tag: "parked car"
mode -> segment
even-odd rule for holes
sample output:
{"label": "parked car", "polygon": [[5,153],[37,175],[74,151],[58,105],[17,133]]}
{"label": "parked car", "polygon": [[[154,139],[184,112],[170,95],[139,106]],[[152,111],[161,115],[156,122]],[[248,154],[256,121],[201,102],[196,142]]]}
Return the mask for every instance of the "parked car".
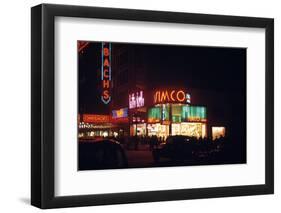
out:
{"label": "parked car", "polygon": [[192,145],[190,142],[190,138],[186,136],[182,136],[178,135],[180,136],[170,136],[166,139],[166,143],[162,143],[158,148],[154,148],[152,152],[154,160],[157,164],[162,158],[165,158],[171,161],[175,162],[179,162],[191,159],[192,157]]}
{"label": "parked car", "polygon": [[98,139],[100,140],[84,141],[79,141],[78,154],[78,158],[79,160],[78,165],[78,169],[81,170],[108,169],[125,168],[129,167],[128,166],[128,161],[124,151],[120,143],[114,140],[108,139]]}

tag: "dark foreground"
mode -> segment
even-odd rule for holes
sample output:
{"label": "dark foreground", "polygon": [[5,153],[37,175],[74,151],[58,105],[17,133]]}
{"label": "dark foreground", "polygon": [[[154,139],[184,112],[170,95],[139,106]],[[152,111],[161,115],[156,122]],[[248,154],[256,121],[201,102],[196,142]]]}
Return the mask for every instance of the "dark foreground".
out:
{"label": "dark foreground", "polygon": [[208,142],[210,141],[192,141],[184,142],[182,137],[176,137],[171,140],[164,143],[145,143],[141,142],[135,143],[131,141],[130,143],[120,143],[115,140],[107,139],[103,139],[96,141],[79,141],[78,154],[78,170],[116,169],[127,168],[140,168],[157,167],[180,166],[209,165],[246,163],[246,154],[230,142],[223,138],[216,141]]}

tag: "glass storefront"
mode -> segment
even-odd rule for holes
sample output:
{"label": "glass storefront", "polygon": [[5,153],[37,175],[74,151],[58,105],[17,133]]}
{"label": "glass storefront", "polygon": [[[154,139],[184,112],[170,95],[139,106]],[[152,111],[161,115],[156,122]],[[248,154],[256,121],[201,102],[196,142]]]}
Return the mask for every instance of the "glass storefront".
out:
{"label": "glass storefront", "polygon": [[148,136],[153,136],[162,137],[167,138],[165,137],[169,136],[169,125],[163,125],[159,123],[154,123],[156,124],[148,124],[147,128],[148,132]]}
{"label": "glass storefront", "polygon": [[170,135],[184,135],[192,137],[203,138],[207,136],[207,128],[206,124],[207,118],[206,107],[202,106],[190,106],[186,104],[162,104],[148,109],[148,125],[148,136],[155,135],[161,137],[166,137]]}
{"label": "glass storefront", "polygon": [[202,138],[207,137],[207,118],[206,107],[202,106],[191,106],[187,104],[176,103],[174,104],[159,104],[154,106],[147,109],[147,118],[142,120],[147,120],[147,124],[142,122],[137,124],[130,124],[130,135],[132,136],[136,135],[143,136],[150,136],[167,137],[170,135],[184,135],[192,137]]}
{"label": "glass storefront", "polygon": [[184,135],[192,137],[201,138],[199,137],[203,138],[206,137],[206,124],[202,123],[192,122],[188,122],[190,123],[181,123],[181,135]]}

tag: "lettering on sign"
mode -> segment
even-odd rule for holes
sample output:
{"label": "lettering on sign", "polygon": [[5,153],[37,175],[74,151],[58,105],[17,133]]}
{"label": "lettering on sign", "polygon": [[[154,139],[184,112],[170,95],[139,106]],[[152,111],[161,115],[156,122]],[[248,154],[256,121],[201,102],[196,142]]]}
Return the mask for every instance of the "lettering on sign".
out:
{"label": "lettering on sign", "polygon": [[111,86],[111,45],[112,44],[103,42],[102,45],[102,61],[101,74],[102,86],[102,90],[101,99],[104,104],[108,104],[111,100],[111,96],[110,92]]}
{"label": "lettering on sign", "polygon": [[154,103],[172,103],[176,102],[183,103],[190,103],[191,101],[191,99],[190,94],[187,93],[182,90],[159,90],[154,93]]}
{"label": "lettering on sign", "polygon": [[137,92],[129,94],[129,107],[130,109],[142,107],[144,106],[144,98],[143,91],[138,91],[140,92]]}
{"label": "lettering on sign", "polygon": [[110,117],[109,115],[105,115],[91,114],[83,114],[83,117],[82,118],[83,122],[88,123],[109,123],[110,121]]}

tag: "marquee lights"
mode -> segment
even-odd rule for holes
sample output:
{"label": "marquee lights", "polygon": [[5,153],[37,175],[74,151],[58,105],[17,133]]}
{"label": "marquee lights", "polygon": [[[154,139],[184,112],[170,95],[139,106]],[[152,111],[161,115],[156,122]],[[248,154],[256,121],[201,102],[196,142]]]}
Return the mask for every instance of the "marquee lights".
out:
{"label": "marquee lights", "polygon": [[111,86],[111,45],[112,44],[103,42],[102,45],[102,59],[101,74],[102,88],[102,92],[101,99],[104,104],[108,104],[111,100],[110,90]]}
{"label": "marquee lights", "polygon": [[176,102],[185,103],[190,103],[191,98],[190,95],[182,90],[159,90],[154,93],[154,103],[172,103]]}

